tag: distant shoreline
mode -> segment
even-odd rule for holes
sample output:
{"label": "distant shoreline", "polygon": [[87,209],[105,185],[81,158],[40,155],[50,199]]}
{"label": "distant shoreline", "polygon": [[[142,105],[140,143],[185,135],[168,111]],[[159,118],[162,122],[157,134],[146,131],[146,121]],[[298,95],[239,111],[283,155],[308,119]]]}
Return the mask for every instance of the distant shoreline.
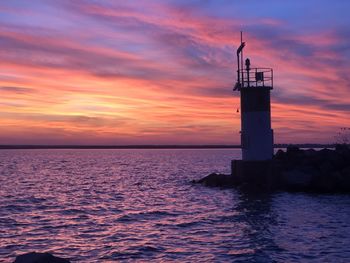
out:
{"label": "distant shoreline", "polygon": [[[239,145],[0,145],[0,150],[23,149],[239,149],[242,147]],[[301,148],[331,148],[336,146],[333,144],[275,144],[273,148],[285,148],[289,146],[295,146]]]}

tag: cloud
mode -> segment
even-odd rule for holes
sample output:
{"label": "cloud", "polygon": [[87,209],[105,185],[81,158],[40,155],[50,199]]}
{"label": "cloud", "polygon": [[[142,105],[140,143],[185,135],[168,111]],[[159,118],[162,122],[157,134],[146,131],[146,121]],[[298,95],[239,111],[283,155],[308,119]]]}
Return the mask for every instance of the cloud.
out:
{"label": "cloud", "polygon": [[0,90],[1,92],[12,93],[16,93],[20,94],[27,93],[31,93],[35,92],[35,90],[31,88],[20,87],[10,86],[3,86],[1,87],[0,85]]}

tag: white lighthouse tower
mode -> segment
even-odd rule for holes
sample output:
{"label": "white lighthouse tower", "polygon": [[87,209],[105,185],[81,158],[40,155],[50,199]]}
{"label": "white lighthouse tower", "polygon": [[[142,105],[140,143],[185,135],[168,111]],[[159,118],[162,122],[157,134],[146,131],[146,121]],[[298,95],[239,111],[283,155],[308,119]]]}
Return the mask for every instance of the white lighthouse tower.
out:
{"label": "white lighthouse tower", "polygon": [[273,70],[270,68],[251,68],[249,59],[247,58],[243,64],[243,50],[245,46],[245,42],[242,41],[242,31],[241,34],[241,43],[237,51],[237,61],[238,65],[237,74],[237,82],[234,89],[240,92],[241,110],[241,137],[242,159],[244,161],[264,161],[271,160],[273,156],[273,131],[271,128],[271,117],[270,96],[270,92],[273,88]]}

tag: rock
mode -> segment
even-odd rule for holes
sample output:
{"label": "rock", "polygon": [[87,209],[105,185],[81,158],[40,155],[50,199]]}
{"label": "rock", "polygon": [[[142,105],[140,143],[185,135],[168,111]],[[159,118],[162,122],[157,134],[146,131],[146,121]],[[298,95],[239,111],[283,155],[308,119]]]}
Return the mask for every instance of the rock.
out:
{"label": "rock", "polygon": [[347,167],[343,169],[342,170],[341,172],[343,176],[349,177],[350,180],[350,166]]}
{"label": "rock", "polygon": [[345,144],[337,144],[335,147],[335,151],[341,154],[348,153],[350,150],[350,149],[349,145]]}
{"label": "rock", "polygon": [[341,182],[340,187],[342,191],[350,192],[350,166],[349,166],[340,171],[340,177]]}
{"label": "rock", "polygon": [[289,146],[288,148],[287,146],[286,154],[287,158],[292,159],[296,159],[300,158],[303,154],[303,151],[297,147],[293,146]]}
{"label": "rock", "polygon": [[294,169],[295,170],[291,170],[283,172],[282,174],[284,185],[285,188],[293,190],[301,190],[305,189],[309,186],[310,186],[312,179],[312,174],[302,170]]}
{"label": "rock", "polygon": [[212,173],[207,176],[197,181],[194,181],[194,183],[198,183],[202,184],[206,186],[223,187],[231,187],[234,185],[234,181],[232,176],[230,175],[222,174]]}
{"label": "rock", "polygon": [[334,155],[334,151],[326,148],[323,149],[318,152],[318,156],[324,161],[328,159],[332,156],[333,153]]}
{"label": "rock", "polygon": [[319,170],[321,174],[326,176],[333,172],[334,170],[334,168],[330,161],[326,161],[322,163],[319,166]]}
{"label": "rock", "polygon": [[331,177],[335,184],[335,187],[341,191],[343,182],[342,174],[338,171],[334,172],[331,175]]}
{"label": "rock", "polygon": [[318,192],[325,192],[329,193],[334,192],[338,192],[339,190],[338,188],[337,190],[337,185],[336,178],[335,178],[329,174],[327,175],[323,175],[318,177],[314,182],[312,185],[311,191],[312,190]]}
{"label": "rock", "polygon": [[318,152],[314,149],[306,149],[308,150],[304,150],[305,157],[309,157],[307,158],[312,157]]}
{"label": "rock", "polygon": [[339,169],[346,166],[347,164],[345,160],[343,155],[341,153],[335,152],[329,156],[329,159],[328,159],[335,169]]}
{"label": "rock", "polygon": [[288,146],[286,150],[286,153],[290,155],[297,154],[301,152],[302,150],[299,149],[299,147],[293,146]]}
{"label": "rock", "polygon": [[15,261],[12,263],[70,263],[70,261],[69,260],[53,256],[52,254],[48,253],[40,253],[33,252],[25,254],[16,257]]}
{"label": "rock", "polygon": [[275,159],[279,160],[283,160],[285,157],[285,152],[283,150],[279,149],[274,156]]}

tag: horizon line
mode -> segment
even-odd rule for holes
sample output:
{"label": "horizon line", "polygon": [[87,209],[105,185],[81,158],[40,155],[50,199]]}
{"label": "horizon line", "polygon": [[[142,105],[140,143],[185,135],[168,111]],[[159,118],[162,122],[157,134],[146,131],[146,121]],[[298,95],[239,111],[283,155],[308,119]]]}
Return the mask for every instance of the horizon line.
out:
{"label": "horizon line", "polygon": [[[241,145],[212,144],[197,144],[193,145],[181,144],[159,144],[161,145],[153,144],[129,145],[79,145],[69,144],[65,145],[35,144],[10,144],[8,145],[4,144],[0,144],[0,150],[17,149],[240,149]],[[301,143],[296,144],[290,143],[285,143],[283,144],[274,144],[274,148],[285,148],[289,146],[294,146],[302,148],[316,148],[329,147],[333,147],[336,145],[333,143],[326,144],[310,143]]]}

